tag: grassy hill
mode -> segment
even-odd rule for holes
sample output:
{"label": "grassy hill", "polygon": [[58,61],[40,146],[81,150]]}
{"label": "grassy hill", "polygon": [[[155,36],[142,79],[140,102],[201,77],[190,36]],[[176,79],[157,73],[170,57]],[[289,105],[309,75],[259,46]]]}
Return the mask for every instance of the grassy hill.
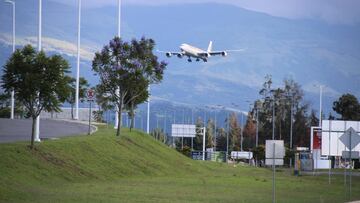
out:
{"label": "grassy hill", "polygon": [[[272,174],[269,170],[215,163],[196,161],[191,160],[147,135],[140,132],[129,133],[126,128],[123,132],[123,136],[119,138],[114,136],[114,130],[102,126],[98,132],[90,136],[78,136],[43,142],[37,145],[35,150],[30,150],[27,146],[27,142],[8,144],[0,144],[0,202],[190,202],[271,202],[271,183]],[[343,202],[346,198],[344,185],[342,176],[333,177],[332,184],[328,185],[326,176],[312,177],[292,177],[288,171],[278,171],[277,176],[277,198],[279,202]],[[360,180],[357,176],[353,181],[353,199],[360,199]]]}

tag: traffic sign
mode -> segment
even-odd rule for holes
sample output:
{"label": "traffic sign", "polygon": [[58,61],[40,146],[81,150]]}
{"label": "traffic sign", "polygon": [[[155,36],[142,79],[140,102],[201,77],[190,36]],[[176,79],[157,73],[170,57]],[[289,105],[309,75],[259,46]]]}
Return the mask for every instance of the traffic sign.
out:
{"label": "traffic sign", "polygon": [[351,126],[349,129],[345,131],[345,132],[340,138],[340,140],[345,146],[347,148],[350,150],[353,150],[360,142],[360,136]]}
{"label": "traffic sign", "polygon": [[87,101],[94,101],[95,93],[95,91],[91,89],[88,89],[86,95],[87,93]]}

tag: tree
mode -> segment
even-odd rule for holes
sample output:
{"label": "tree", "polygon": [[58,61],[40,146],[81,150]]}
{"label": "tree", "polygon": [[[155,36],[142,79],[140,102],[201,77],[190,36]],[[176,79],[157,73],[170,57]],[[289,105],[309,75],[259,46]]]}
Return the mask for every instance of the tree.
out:
{"label": "tree", "polygon": [[214,145],[213,139],[214,137],[214,121],[211,119],[209,119],[207,123],[205,135],[207,136],[205,136],[206,142],[206,148],[212,148]]}
{"label": "tree", "polygon": [[218,134],[217,132],[216,143],[216,151],[226,151],[226,145],[227,139],[226,135],[227,133],[224,128],[221,128],[217,130]]}
{"label": "tree", "polygon": [[[96,53],[92,64],[93,70],[100,78],[100,89],[102,94],[108,95],[108,99],[118,107],[118,127],[116,135],[120,137],[121,122],[122,120],[121,115],[124,108],[128,103],[143,94],[143,91],[147,91],[148,85],[152,83],[159,83],[162,79],[163,73],[167,64],[164,62],[158,62],[158,58],[153,53],[155,42],[151,39],[142,38],[140,41],[134,40],[130,43],[122,41],[119,37],[116,37],[109,42],[109,45],[104,46],[101,52]],[[130,95],[130,91],[137,87],[140,81],[145,83],[146,88],[139,88],[141,91],[132,96],[128,99],[125,98]]]}
{"label": "tree", "polygon": [[244,148],[250,148],[254,146],[255,146],[256,128],[256,123],[253,118],[253,115],[249,113],[247,117],[246,125],[245,125],[243,133],[244,137],[244,139],[243,144]]}
{"label": "tree", "polygon": [[350,94],[343,94],[338,100],[333,102],[333,110],[339,114],[341,115],[341,119],[344,120],[360,120],[360,105],[357,98],[354,95]]}
{"label": "tree", "polygon": [[32,125],[31,148],[33,148],[34,144],[35,122],[37,117],[43,110],[50,111],[60,112],[60,103],[65,101],[69,93],[65,74],[68,73],[69,67],[68,62],[59,55],[54,55],[48,58],[43,51],[37,53],[31,45],[27,45],[23,49],[15,51],[4,66],[4,73],[2,77],[3,83],[2,87],[9,93],[14,89],[15,96],[26,108],[32,120]]}
{"label": "tree", "polygon": [[203,151],[202,150],[203,142],[203,134],[201,130],[200,129],[204,127],[204,123],[202,119],[199,117],[196,121],[195,126],[196,124],[196,135],[194,139],[194,144],[193,142],[194,146],[194,149],[199,150]]}
{"label": "tree", "polygon": [[151,132],[151,136],[155,138],[155,139],[160,141],[161,142],[166,143],[167,139],[166,141],[166,136],[163,130],[164,129],[156,128]]}
{"label": "tree", "polygon": [[241,133],[241,128],[238,122],[237,117],[235,113],[231,113],[230,115],[229,122],[230,120],[229,125],[230,129],[229,130],[229,137],[230,141],[229,145],[230,145],[232,150],[239,151],[240,151]]}
{"label": "tree", "polygon": [[[260,100],[255,101],[258,112],[259,138],[259,144],[265,144],[265,140],[272,139],[273,113],[273,105],[275,110],[275,139],[283,139],[285,143],[290,143],[290,127],[292,121],[293,127],[293,144],[298,146],[307,143],[307,138],[308,134],[306,130],[309,126],[308,118],[308,104],[302,100],[304,95],[301,86],[292,79],[284,79],[283,84],[285,86],[274,89],[272,87],[272,80],[271,76],[267,75],[262,88],[259,93],[263,98]],[[250,113],[255,116],[256,109],[254,107]]]}
{"label": "tree", "polygon": [[125,109],[128,110],[128,114],[130,119],[131,119],[130,128],[130,132],[134,126],[135,113],[135,109],[136,109],[138,105],[145,102],[149,96],[149,91],[148,93],[147,88],[148,82],[143,78],[144,79],[139,79],[137,83],[138,85],[133,88],[130,89],[124,101],[125,105]]}
{"label": "tree", "polygon": [[312,110],[309,117],[309,126],[319,126],[319,120],[316,115],[314,110]]}
{"label": "tree", "polygon": [[[68,76],[67,75],[68,85],[69,91],[71,92],[66,99],[66,100],[71,106],[71,118],[74,119],[74,114],[73,112],[75,103],[76,91],[76,79],[72,77]],[[79,99],[85,99],[86,95],[86,92],[90,85],[86,79],[82,77],[80,77],[79,80]]]}

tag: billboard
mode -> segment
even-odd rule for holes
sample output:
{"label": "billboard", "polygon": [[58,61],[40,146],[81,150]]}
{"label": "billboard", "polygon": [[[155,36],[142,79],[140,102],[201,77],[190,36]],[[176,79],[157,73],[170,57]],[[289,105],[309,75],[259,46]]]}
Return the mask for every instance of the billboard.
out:
{"label": "billboard", "polygon": [[360,136],[360,121],[354,121],[332,120],[323,120],[322,124],[321,151],[321,155],[326,156],[342,156],[343,151],[349,151],[349,148],[346,144],[346,131],[352,128],[354,131],[352,147],[351,151],[360,151],[360,143],[355,143],[358,139],[357,136]]}
{"label": "billboard", "polygon": [[177,124],[172,124],[172,131],[171,136],[174,137],[195,137],[196,135],[196,127],[195,125]]}

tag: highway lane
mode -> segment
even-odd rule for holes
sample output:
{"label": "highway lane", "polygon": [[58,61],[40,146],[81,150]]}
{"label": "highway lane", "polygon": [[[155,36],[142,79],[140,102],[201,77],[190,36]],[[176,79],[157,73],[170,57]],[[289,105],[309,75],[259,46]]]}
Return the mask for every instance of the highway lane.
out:
{"label": "highway lane", "polygon": [[[86,134],[88,131],[88,125],[83,124],[74,122],[70,122],[59,120],[42,119],[40,123],[40,139],[51,139],[74,135],[82,134]],[[20,141],[30,141],[31,137],[32,120],[28,119],[15,119],[13,120],[0,118],[0,143],[6,143]]]}

